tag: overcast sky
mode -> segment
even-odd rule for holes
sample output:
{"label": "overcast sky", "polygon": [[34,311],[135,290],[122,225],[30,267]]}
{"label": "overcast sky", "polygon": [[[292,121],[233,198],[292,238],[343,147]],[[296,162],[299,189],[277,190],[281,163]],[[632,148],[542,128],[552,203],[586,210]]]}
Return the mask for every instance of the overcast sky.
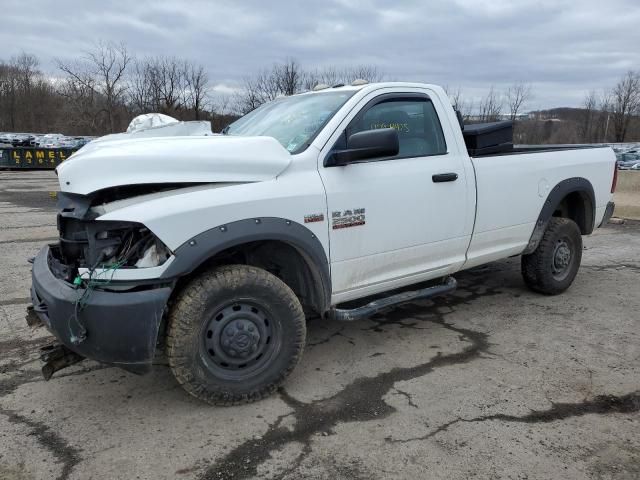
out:
{"label": "overcast sky", "polygon": [[626,70],[640,68],[640,0],[407,0],[319,0],[281,1],[274,0],[192,1],[133,0],[100,2],[57,0],[2,0],[2,27],[0,31],[0,57],[5,60],[23,51],[37,55],[45,72],[56,74],[54,57],[70,59],[80,55],[99,39],[125,42],[130,52],[138,56],[164,54],[193,60],[204,64],[216,89],[237,88],[243,77],[275,62],[294,57],[307,68],[335,65],[374,64],[391,80],[421,81],[461,88],[466,99],[477,97],[492,84],[500,89],[517,80],[532,83],[535,97],[526,108],[579,105],[587,90],[611,87]]}

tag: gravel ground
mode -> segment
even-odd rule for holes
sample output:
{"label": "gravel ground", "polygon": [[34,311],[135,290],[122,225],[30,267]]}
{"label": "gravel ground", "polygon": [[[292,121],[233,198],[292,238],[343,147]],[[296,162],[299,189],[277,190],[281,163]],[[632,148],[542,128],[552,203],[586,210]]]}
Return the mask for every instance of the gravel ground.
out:
{"label": "gravel ground", "polygon": [[256,404],[229,408],[209,407],[183,393],[162,361],[150,375],[140,377],[87,361],[58,373],[49,382],[42,381],[37,349],[52,340],[43,329],[31,330],[25,323],[30,270],[25,260],[56,235],[52,193],[57,187],[53,172],[0,172],[0,356],[0,479],[196,479],[259,478],[384,479],[391,478],[640,479],[640,223],[604,227],[585,239],[583,266],[571,290],[560,296],[545,298],[524,288],[517,257],[456,275],[461,287],[450,297],[409,304],[352,325],[311,320],[304,359],[279,394]]}

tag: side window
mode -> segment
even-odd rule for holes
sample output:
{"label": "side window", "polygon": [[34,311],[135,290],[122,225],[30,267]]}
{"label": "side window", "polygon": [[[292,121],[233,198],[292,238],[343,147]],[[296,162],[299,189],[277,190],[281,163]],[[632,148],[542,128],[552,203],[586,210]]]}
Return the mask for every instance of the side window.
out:
{"label": "side window", "polygon": [[356,117],[346,130],[346,137],[361,131],[384,128],[393,128],[397,130],[399,136],[400,150],[397,158],[427,156],[447,153],[446,144],[439,119],[432,103],[429,99],[422,97],[398,97],[383,100],[373,105]]}

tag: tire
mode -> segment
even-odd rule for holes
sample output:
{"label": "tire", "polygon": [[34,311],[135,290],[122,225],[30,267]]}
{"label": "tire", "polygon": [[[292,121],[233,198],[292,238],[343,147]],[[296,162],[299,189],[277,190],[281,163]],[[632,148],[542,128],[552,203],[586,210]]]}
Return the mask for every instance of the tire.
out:
{"label": "tire", "polygon": [[194,279],[182,289],[170,311],[167,330],[167,355],[170,367],[176,379],[187,392],[199,399],[214,405],[232,405],[256,401],[275,392],[295,367],[301,357],[305,343],[306,325],[302,308],[294,292],[281,280],[264,270],[247,265],[228,265],[204,273]]}
{"label": "tire", "polygon": [[580,229],[574,221],[564,218],[553,217],[549,222],[542,238],[535,251],[530,254],[521,256],[521,270],[525,283],[531,290],[548,295],[554,295],[564,292],[573,282],[580,266],[582,253],[582,239]]}

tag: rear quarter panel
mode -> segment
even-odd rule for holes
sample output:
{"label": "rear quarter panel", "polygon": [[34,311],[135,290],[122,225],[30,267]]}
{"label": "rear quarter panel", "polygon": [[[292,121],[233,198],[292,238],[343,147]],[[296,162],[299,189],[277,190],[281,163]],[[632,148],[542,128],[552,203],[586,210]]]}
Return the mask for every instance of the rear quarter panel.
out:
{"label": "rear quarter panel", "polygon": [[615,162],[615,154],[609,147],[528,153],[476,158],[472,158],[477,181],[477,211],[473,237],[467,255],[466,268],[521,253],[526,247],[544,203],[550,191],[563,180],[574,177],[586,178],[593,186],[596,203],[595,226],[599,224],[607,204],[612,198],[610,191]]}

